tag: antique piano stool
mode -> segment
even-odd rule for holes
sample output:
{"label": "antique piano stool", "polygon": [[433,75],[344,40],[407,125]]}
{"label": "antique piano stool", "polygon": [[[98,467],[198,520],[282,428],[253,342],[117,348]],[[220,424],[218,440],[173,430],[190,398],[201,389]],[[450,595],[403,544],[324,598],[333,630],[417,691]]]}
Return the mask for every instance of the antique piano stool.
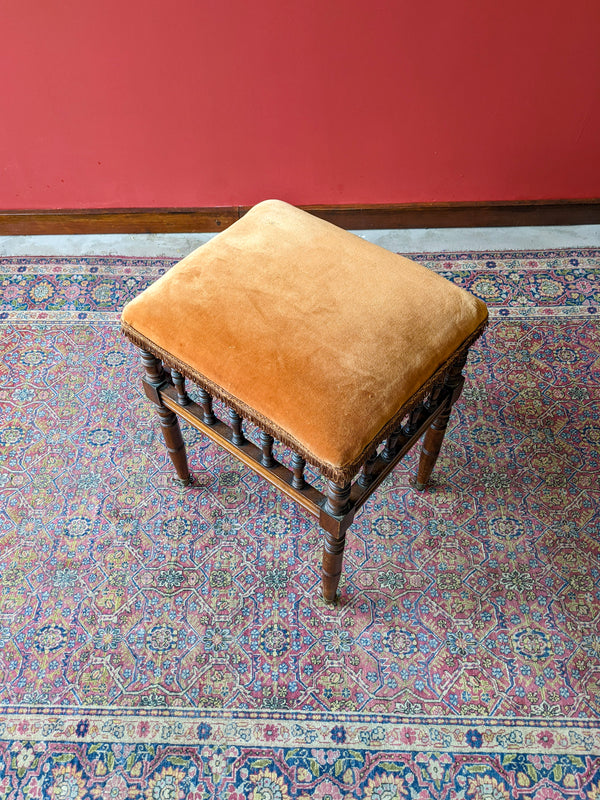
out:
{"label": "antique piano stool", "polygon": [[[228,451],[317,518],[323,530],[322,591],[325,601],[334,602],[341,572],[346,532],[358,510],[400,459],[425,435],[414,487],[424,489],[436,461],[452,408],[463,386],[462,370],[471,344],[479,337],[488,319],[485,303],[426,268],[285,203],[271,200],[258,204],[233,225],[190,254],[128,304],[122,314],[122,332],[142,350],[144,393],[155,403],[166,445],[180,481],[187,486],[191,481],[178,415]],[[261,430],[255,446],[244,434],[243,419]],[[292,457],[275,459],[274,438]],[[306,462],[324,479],[307,482]],[[195,401],[186,393],[185,377],[196,385]],[[228,410],[216,417],[212,398]]]}

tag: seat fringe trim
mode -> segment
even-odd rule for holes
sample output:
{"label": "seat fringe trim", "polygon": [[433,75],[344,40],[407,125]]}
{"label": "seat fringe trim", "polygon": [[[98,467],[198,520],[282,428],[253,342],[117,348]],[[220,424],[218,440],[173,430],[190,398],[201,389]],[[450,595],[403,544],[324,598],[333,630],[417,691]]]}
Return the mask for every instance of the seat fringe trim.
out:
{"label": "seat fringe trim", "polygon": [[298,453],[311,465],[319,470],[324,477],[341,485],[349,483],[357,474],[369,456],[379,445],[398,425],[400,421],[416,407],[431,390],[435,386],[443,383],[446,375],[451,368],[468,350],[484,331],[489,321],[487,317],[419,389],[385,424],[371,441],[352,462],[342,465],[335,465],[320,459],[292,435],[189,365],[181,361],[122,320],[121,321],[121,332],[138,347],[148,351],[158,358],[167,366],[174,369],[237,412],[240,416],[254,424],[286,446]]}

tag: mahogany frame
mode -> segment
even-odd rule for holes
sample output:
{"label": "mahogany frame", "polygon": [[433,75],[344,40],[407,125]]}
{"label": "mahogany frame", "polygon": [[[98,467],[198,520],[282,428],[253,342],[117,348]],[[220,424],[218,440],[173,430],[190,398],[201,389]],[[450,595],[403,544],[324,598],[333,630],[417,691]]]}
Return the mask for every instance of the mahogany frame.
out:
{"label": "mahogany frame", "polygon": [[290,469],[275,459],[273,452],[273,437],[264,431],[260,432],[260,448],[244,437],[241,417],[232,408],[228,409],[229,424],[216,417],[209,393],[195,385],[201,403],[193,402],[186,390],[184,377],[176,370],[165,371],[161,361],[148,351],[141,349],[145,373],[142,383],[145,394],[155,405],[167,449],[181,484],[187,487],[192,481],[184,442],[178,422],[178,415],[297,503],[317,520],[324,533],[322,572],[322,593],[327,604],[335,602],[342,569],[346,533],[357,512],[385,478],[421,438],[425,434],[417,474],[412,484],[418,490],[424,489],[430,478],[442,445],[452,407],[460,396],[464,382],[462,371],[468,355],[467,349],[454,361],[444,377],[429,391],[425,397],[386,438],[383,447],[379,450],[380,441],[374,440],[366,454],[360,473],[351,481],[343,485],[328,479],[324,493],[308,482],[304,476],[305,460],[298,454],[293,452]]}

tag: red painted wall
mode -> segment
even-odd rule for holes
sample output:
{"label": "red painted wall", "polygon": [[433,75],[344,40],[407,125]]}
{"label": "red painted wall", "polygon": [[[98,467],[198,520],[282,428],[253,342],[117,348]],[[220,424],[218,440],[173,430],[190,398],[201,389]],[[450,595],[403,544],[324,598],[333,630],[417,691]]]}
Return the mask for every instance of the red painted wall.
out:
{"label": "red painted wall", "polygon": [[0,208],[168,207],[249,204],[272,195],[294,202],[323,204],[580,198],[600,196],[600,3],[596,0],[410,0],[129,0],[0,0]]}

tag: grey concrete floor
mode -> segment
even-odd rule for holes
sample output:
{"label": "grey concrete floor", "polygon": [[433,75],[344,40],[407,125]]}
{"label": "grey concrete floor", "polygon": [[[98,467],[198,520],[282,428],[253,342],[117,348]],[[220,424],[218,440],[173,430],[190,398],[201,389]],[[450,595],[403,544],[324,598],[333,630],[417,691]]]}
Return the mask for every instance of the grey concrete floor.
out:
{"label": "grey concrete floor", "polygon": [[[462,228],[354,231],[360,236],[395,252],[409,253],[454,251],[525,250],[588,247],[600,247],[600,225],[577,226],[511,227],[507,228]],[[215,234],[121,234],[114,235],[28,236],[0,237],[0,256],[45,256],[114,255],[183,257]]]}

